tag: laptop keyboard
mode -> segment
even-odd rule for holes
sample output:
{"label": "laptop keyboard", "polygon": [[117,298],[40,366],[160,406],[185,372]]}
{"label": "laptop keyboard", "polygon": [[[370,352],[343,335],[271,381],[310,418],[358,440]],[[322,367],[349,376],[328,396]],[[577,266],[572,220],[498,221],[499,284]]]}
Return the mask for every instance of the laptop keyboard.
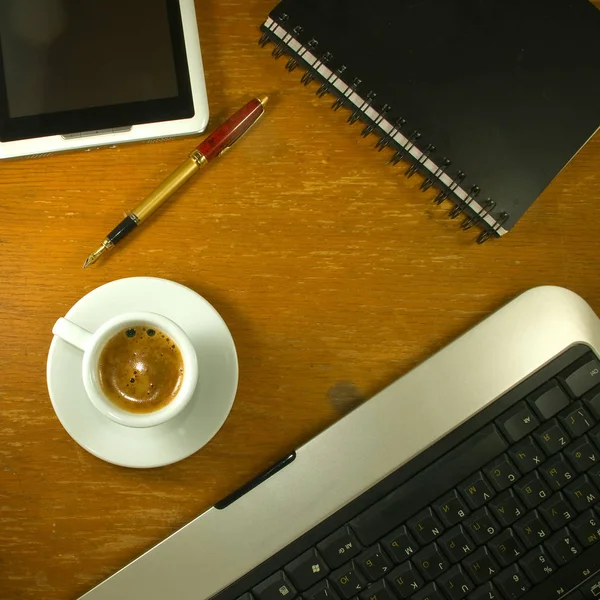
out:
{"label": "laptop keyboard", "polygon": [[600,361],[589,352],[547,380],[533,392],[515,400],[505,412],[494,417],[467,438],[334,531],[249,589],[239,600],[513,600],[594,599],[600,595],[600,531]]}

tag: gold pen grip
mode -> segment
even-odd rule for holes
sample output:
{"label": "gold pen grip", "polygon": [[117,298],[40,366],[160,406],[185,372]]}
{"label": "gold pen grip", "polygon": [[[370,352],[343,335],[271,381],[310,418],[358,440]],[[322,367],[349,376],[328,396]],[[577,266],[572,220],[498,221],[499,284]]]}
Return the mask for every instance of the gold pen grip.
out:
{"label": "gold pen grip", "polygon": [[196,157],[194,153],[185,161],[162,182],[151,194],[147,196],[137,208],[133,211],[133,215],[141,222],[142,222],[155,212],[158,208],[203,166],[206,161],[202,155]]}

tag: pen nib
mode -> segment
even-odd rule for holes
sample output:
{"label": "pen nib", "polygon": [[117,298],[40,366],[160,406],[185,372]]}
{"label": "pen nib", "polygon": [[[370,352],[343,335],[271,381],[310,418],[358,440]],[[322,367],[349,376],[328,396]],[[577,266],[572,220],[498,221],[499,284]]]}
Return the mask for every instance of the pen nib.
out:
{"label": "pen nib", "polygon": [[83,268],[84,269],[95,263],[97,261],[107,248],[107,246],[103,244],[99,249],[89,255],[86,259],[84,263]]}

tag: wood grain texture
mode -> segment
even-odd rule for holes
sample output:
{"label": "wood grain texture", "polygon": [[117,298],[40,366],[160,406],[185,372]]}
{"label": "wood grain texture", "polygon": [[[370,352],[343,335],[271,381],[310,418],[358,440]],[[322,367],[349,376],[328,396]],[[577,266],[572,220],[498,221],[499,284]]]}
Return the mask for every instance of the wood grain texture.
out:
{"label": "wood grain texture", "polygon": [[[300,71],[289,73],[257,44],[258,26],[274,4],[273,0],[198,0],[197,5],[211,112],[210,129],[258,93],[271,94],[267,115],[235,149],[196,178],[148,223],[99,264],[82,272],[81,263],[119,219],[180,163],[200,140],[188,139],[0,163],[0,568],[0,599],[74,599],[280,457],[333,423],[347,408],[374,394],[521,292],[539,284],[565,285],[583,296],[600,313],[600,279],[597,271],[600,212],[600,138],[597,134],[557,178],[512,232],[500,241],[476,246],[474,231],[465,233],[445,217],[450,206],[433,206],[434,192],[419,193],[419,178],[404,179],[402,167],[386,167],[384,155],[373,151],[374,137],[363,140],[346,122],[347,113],[328,110],[332,99],[315,97],[316,84],[299,86]],[[92,457],[71,440],[54,415],[46,390],[45,365],[53,322],[85,293],[115,278],[149,275],[174,279],[204,295],[223,315],[236,341],[240,363],[240,388],[231,416],[216,437],[201,451],[177,465],[146,471],[118,468]]]}

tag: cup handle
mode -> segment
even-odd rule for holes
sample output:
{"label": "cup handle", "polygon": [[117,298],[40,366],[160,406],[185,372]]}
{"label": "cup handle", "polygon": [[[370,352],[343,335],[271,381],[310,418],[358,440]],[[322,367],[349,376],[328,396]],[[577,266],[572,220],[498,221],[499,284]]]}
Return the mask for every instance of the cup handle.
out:
{"label": "cup handle", "polygon": [[85,352],[94,334],[64,318],[59,318],[52,329],[53,334],[59,337],[73,346]]}

